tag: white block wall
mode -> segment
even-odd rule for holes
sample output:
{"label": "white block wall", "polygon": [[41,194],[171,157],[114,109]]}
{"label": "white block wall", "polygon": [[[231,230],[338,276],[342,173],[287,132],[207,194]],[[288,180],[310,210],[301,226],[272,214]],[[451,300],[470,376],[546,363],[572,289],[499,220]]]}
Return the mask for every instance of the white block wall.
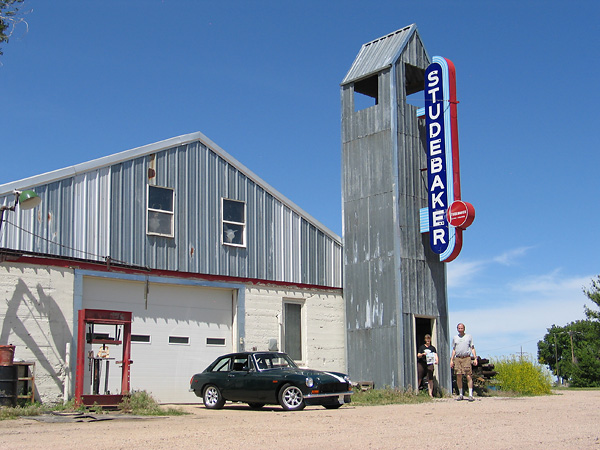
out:
{"label": "white block wall", "polygon": [[302,302],[303,365],[314,369],[347,372],[346,363],[345,338],[345,316],[343,299],[341,290],[330,290],[326,291],[311,289],[291,288],[279,289],[272,286],[248,286],[245,293],[245,349],[249,351],[254,350],[268,350],[269,339],[277,339],[279,350],[282,350],[283,303],[287,301]]}
{"label": "white block wall", "polygon": [[35,361],[35,372],[36,400],[44,402],[54,403],[62,401],[63,385],[66,367],[65,362],[66,344],[71,342],[73,330],[73,302],[74,280],[73,270],[68,269],[3,262],[0,266],[0,345],[15,345],[15,360]]}

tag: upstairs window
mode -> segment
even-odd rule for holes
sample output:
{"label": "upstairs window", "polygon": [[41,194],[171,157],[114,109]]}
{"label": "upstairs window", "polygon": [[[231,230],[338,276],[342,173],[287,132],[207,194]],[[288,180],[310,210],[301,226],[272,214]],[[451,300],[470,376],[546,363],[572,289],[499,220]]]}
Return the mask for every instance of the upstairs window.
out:
{"label": "upstairs window", "polygon": [[245,202],[227,199],[223,198],[221,211],[222,213],[222,244],[226,245],[242,247],[246,246],[246,206]]}
{"label": "upstairs window", "polygon": [[148,193],[147,197],[148,201],[147,210],[147,234],[168,237],[174,237],[174,189],[148,185]]}

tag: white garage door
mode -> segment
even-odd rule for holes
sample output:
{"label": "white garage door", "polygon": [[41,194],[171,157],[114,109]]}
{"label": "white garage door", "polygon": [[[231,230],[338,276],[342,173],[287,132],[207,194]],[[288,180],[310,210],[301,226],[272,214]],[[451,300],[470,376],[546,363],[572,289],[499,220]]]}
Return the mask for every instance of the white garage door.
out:
{"label": "white garage door", "polygon": [[[130,383],[132,390],[144,390],[150,392],[156,400],[162,403],[196,403],[199,399],[192,393],[188,392],[190,379],[193,374],[201,371],[219,355],[232,351],[233,290],[181,285],[118,280],[103,278],[83,277],[83,308],[126,311],[132,312],[132,334]],[[100,377],[100,394],[107,390],[113,393],[120,393],[121,367],[114,364],[122,357],[122,346],[109,346],[110,355],[108,383],[106,377],[106,361],[102,361]],[[94,333],[107,335],[112,338],[120,331],[113,325],[94,325]],[[84,393],[92,393],[91,364],[86,364],[86,378]],[[97,344],[87,345],[86,354],[91,350],[96,356],[101,346]]]}

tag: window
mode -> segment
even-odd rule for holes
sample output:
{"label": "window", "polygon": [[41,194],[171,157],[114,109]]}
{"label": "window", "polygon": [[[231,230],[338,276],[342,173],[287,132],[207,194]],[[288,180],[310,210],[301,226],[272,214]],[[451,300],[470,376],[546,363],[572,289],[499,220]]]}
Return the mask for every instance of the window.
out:
{"label": "window", "polygon": [[206,343],[207,345],[224,346],[225,344],[225,338],[206,338]]}
{"label": "window", "polygon": [[132,334],[131,337],[131,342],[148,343],[150,343],[150,335],[140,335]]}
{"label": "window", "polygon": [[284,325],[283,329],[284,337],[284,351],[295,361],[302,361],[303,357],[302,350],[302,305],[298,303],[284,303]]}
{"label": "window", "polygon": [[378,104],[379,93],[378,84],[378,75],[376,74],[367,78],[354,82],[354,100],[355,112]]}
{"label": "window", "polygon": [[230,356],[227,356],[222,358],[215,364],[211,370],[211,372],[227,372],[230,370],[230,366],[232,359]]}
{"label": "window", "polygon": [[148,185],[147,206],[147,234],[168,237],[174,237],[174,190],[170,188],[160,187]]}
{"label": "window", "polygon": [[222,213],[222,244],[232,246],[245,247],[246,227],[246,215],[245,202],[227,199],[223,198],[221,211]]}
{"label": "window", "polygon": [[175,336],[169,336],[169,344],[173,344],[188,345],[189,343],[189,337]]}

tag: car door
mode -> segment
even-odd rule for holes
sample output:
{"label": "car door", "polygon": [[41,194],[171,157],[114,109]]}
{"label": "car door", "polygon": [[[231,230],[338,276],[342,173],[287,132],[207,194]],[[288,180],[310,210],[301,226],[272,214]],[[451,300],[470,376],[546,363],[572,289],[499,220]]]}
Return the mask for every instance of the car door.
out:
{"label": "car door", "polygon": [[233,401],[250,402],[256,401],[256,393],[253,381],[256,373],[253,367],[252,362],[248,355],[235,355],[232,359],[231,369],[227,376],[227,386],[223,393],[226,398]]}
{"label": "car door", "polygon": [[276,394],[280,379],[280,375],[278,370],[271,370],[272,366],[271,360],[268,355],[261,354],[256,358],[253,359],[254,371],[251,382],[253,391],[256,398],[255,402],[264,403],[277,403],[277,398]]}

